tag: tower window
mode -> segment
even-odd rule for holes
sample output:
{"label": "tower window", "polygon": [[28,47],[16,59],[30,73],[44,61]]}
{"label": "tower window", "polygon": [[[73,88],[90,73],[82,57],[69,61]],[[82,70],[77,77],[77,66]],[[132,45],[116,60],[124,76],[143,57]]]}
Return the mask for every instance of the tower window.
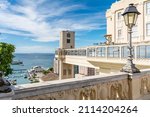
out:
{"label": "tower window", "polygon": [[67,37],[71,37],[70,33],[67,33]]}
{"label": "tower window", "polygon": [[67,39],[67,43],[70,43],[70,39]]}

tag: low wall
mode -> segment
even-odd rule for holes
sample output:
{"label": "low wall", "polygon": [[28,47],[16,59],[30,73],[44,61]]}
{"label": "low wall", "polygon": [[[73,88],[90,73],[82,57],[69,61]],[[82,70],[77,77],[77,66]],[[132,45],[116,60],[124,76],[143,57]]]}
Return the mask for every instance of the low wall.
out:
{"label": "low wall", "polygon": [[99,76],[94,76],[86,77],[79,79],[74,78],[70,79],[54,81],[40,83],[30,84],[18,85],[13,87],[14,93],[12,99],[17,100],[85,100],[101,100],[126,99],[150,99],[150,70],[142,70],[141,73],[130,75],[126,73],[120,73],[107,75]]}
{"label": "low wall", "polygon": [[20,85],[14,87],[15,94],[13,98],[14,99],[42,99],[46,100],[53,99],[67,99],[65,100],[71,99],[75,100],[82,99],[129,99],[129,94],[128,79],[127,81],[128,74],[121,73],[117,74],[104,76],[97,76],[89,77],[78,79],[69,79],[65,80],[53,81],[49,82],[32,84]]}
{"label": "low wall", "polygon": [[14,99],[29,99],[27,100],[34,99],[42,99],[46,100],[53,99],[66,99],[64,100],[73,99],[71,100],[87,99],[129,99],[129,95],[128,78],[127,80],[128,74],[120,73],[117,74],[102,76],[97,76],[89,77],[78,79],[71,79],[56,81],[47,82],[43,83],[30,84],[15,86],[14,88],[15,94],[13,98]]}

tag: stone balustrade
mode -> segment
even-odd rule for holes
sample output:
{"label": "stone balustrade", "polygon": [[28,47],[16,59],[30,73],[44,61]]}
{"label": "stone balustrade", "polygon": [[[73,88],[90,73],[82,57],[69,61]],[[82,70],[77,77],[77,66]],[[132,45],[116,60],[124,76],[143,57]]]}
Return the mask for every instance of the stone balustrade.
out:
{"label": "stone balustrade", "polygon": [[[63,80],[52,81],[40,83],[30,84],[18,85],[13,87],[13,89],[15,93],[12,98],[13,99],[21,100],[25,99],[30,100],[103,100],[122,99],[120,100],[129,99],[150,99],[150,70],[142,70],[141,73],[130,75],[126,73],[119,73],[100,76],[94,76],[86,77],[78,79],[75,78]],[[5,99],[7,99],[6,95],[5,94]]]}

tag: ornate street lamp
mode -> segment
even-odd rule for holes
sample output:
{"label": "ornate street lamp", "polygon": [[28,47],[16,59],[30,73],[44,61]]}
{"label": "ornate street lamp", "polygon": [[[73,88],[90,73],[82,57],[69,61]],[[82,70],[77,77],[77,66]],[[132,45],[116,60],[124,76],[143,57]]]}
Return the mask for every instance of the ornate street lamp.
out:
{"label": "ornate street lamp", "polygon": [[139,69],[138,70],[135,66],[135,64],[133,64],[133,55],[132,51],[133,49],[132,42],[132,38],[131,36],[132,32],[132,28],[136,23],[138,16],[139,14],[140,16],[140,14],[134,5],[135,4],[130,4],[129,7],[128,6],[123,14],[122,14],[124,18],[125,22],[125,24],[128,28],[128,35],[129,33],[128,38],[129,38],[128,47],[129,52],[127,62],[125,66],[123,67],[121,71],[131,73],[138,73],[140,72]]}

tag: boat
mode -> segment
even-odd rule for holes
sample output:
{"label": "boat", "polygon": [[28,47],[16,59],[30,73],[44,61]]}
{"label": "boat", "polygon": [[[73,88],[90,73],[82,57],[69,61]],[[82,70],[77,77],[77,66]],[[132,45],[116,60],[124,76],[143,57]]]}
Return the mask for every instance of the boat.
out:
{"label": "boat", "polygon": [[24,76],[25,79],[29,77],[28,76],[26,73]]}
{"label": "boat", "polygon": [[16,79],[14,80],[9,80],[9,82],[13,85],[17,85],[17,80]]}
{"label": "boat", "polygon": [[12,60],[12,65],[22,65],[23,63],[23,62],[18,60],[14,60],[13,62]]}

